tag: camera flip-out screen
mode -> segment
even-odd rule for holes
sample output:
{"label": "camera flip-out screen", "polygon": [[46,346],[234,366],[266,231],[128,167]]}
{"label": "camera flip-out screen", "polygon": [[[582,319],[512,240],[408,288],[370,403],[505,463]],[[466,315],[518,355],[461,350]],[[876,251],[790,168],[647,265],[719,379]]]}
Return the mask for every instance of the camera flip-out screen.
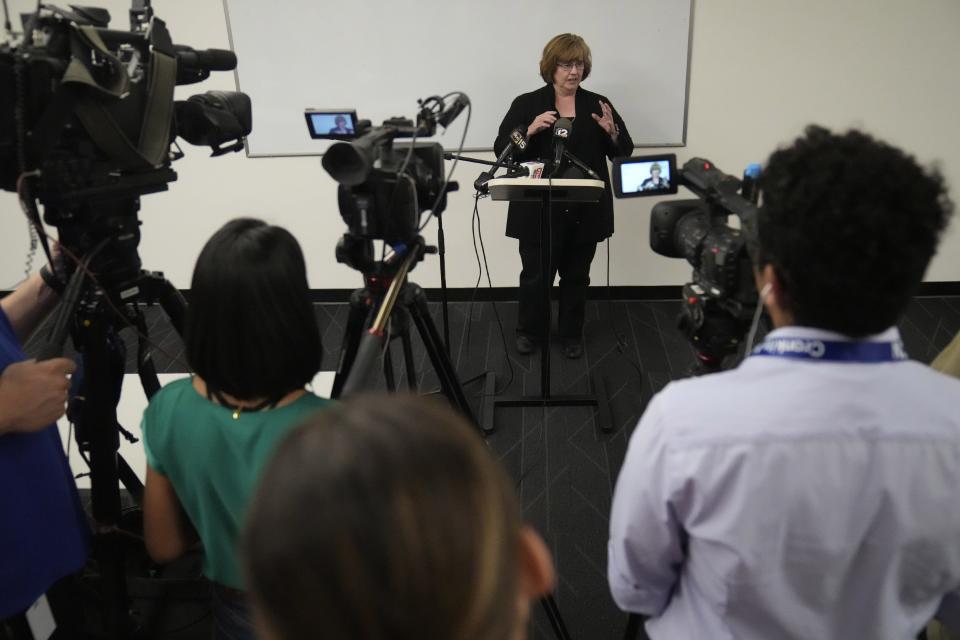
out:
{"label": "camera flip-out screen", "polygon": [[656,155],[622,158],[615,159],[613,163],[613,181],[614,191],[617,198],[622,198],[676,194],[678,187],[678,178],[676,164],[676,157],[673,153]]}
{"label": "camera flip-out screen", "polygon": [[342,140],[356,137],[356,127],[357,123],[356,110],[325,110],[309,109],[304,112],[311,139],[329,139]]}

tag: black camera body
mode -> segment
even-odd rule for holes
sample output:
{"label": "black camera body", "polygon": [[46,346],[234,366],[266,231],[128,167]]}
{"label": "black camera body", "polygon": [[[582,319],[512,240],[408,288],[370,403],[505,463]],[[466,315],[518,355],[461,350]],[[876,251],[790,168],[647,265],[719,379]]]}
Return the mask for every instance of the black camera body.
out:
{"label": "black camera body", "polygon": [[[445,181],[443,149],[441,144],[417,140],[435,135],[438,123],[446,127],[469,102],[463,95],[445,110],[442,98],[434,97],[422,100],[416,122],[402,117],[391,118],[374,128],[368,119],[356,122],[352,140],[336,142],[329,147],[322,160],[323,167],[338,183],[338,207],[348,231],[337,245],[336,260],[366,274],[376,273],[383,266],[375,260],[371,246],[373,240],[381,240],[399,253],[422,242],[420,235],[420,217],[427,210],[439,216],[446,209],[448,191],[457,190],[457,183]],[[316,127],[311,127],[311,118],[325,111],[307,110],[306,117],[312,135]],[[396,138],[410,138],[410,142],[395,143]]]}
{"label": "black camera body", "polygon": [[[693,267],[693,277],[683,288],[684,307],[677,324],[693,344],[703,369],[708,371],[722,368],[739,350],[757,305],[751,258],[755,236],[757,212],[755,184],[751,176],[749,182],[721,172],[710,160],[694,157],[677,170],[670,164],[671,157],[652,156],[626,159],[615,163],[615,171],[630,175],[620,164],[658,163],[671,178],[672,184],[687,187],[698,199],[663,201],[653,207],[650,222],[650,247],[657,253],[666,257],[686,259]],[[728,224],[731,214],[739,220],[739,228]],[[632,191],[619,197],[638,196]]]}
{"label": "black camera body", "polygon": [[[91,257],[90,267],[103,284],[121,284],[139,274],[139,196],[165,190],[177,176],[170,164],[183,155],[170,149],[179,133],[191,143],[209,144],[216,154],[242,148],[242,138],[251,131],[250,100],[243,93],[213,92],[175,103],[174,86],[203,80],[211,70],[234,68],[236,60],[231,51],[198,51],[173,43],[164,22],[154,16],[148,2],[134,0],[130,31],[108,29],[110,14],[102,9],[73,6],[68,10],[46,5],[24,17],[23,40],[0,43],[0,189],[18,192],[31,210],[32,224],[40,225],[35,202],[43,204],[43,221],[58,228],[58,240],[72,255]],[[218,146],[233,139],[228,150]]]}
{"label": "black camera body", "polygon": [[[352,185],[341,183],[338,189],[338,208],[350,234],[369,240],[382,240],[392,246],[412,242],[417,234],[421,214],[437,200],[444,183],[443,149],[440,144],[425,142],[407,142],[396,144],[388,141],[374,149],[377,159],[362,182]],[[438,206],[441,212],[447,203],[445,193]],[[333,149],[324,158],[325,163]]]}
{"label": "black camera body", "polygon": [[[740,195],[741,181],[720,171],[707,160],[695,158],[687,162],[679,173],[679,183],[693,191],[701,199],[661,202],[654,206],[651,213],[650,232],[650,245],[655,252],[666,257],[686,259],[694,268],[694,281],[713,297],[737,301],[739,294],[751,281],[747,234],[754,228],[757,205]],[[727,220],[732,213],[740,220],[740,228],[730,227]]]}

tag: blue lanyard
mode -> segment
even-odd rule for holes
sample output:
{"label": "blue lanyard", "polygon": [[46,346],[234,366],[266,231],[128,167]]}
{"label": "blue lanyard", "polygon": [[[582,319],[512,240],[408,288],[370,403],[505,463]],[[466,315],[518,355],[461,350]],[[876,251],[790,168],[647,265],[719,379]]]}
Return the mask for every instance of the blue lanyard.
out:
{"label": "blue lanyard", "polygon": [[901,341],[884,342],[833,341],[816,339],[783,337],[768,339],[756,347],[751,356],[769,356],[814,361],[869,363],[894,362],[907,360],[908,356]]}

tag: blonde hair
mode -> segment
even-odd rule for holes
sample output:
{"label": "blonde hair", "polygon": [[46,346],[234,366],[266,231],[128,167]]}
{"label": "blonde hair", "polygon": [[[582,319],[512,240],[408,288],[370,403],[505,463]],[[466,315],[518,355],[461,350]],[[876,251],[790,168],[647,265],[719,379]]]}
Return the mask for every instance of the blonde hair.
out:
{"label": "blonde hair", "polygon": [[540,75],[547,84],[553,84],[553,76],[560,62],[570,62],[582,60],[584,64],[582,79],[585,80],[589,75],[592,68],[592,58],[590,49],[583,38],[577,34],[565,33],[553,37],[544,47],[540,63]]}

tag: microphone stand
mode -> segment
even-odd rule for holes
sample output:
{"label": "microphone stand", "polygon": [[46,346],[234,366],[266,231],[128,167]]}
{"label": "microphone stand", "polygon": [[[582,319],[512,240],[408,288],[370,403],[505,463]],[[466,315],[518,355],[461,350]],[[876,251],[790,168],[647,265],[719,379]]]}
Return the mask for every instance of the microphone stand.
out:
{"label": "microphone stand", "polygon": [[510,173],[510,177],[517,177],[529,175],[528,169],[519,164],[506,160],[495,162],[449,153],[445,153],[444,158],[449,160],[453,159],[485,165],[491,167],[479,176],[474,182],[475,190],[483,194],[487,193],[486,183],[493,178],[493,175],[498,168],[504,167],[508,169]]}
{"label": "microphone stand", "polygon": [[509,161],[497,162],[476,158],[450,153],[444,153],[442,158],[449,160],[456,160],[480,164],[489,166],[494,169],[503,167],[515,171],[525,171],[526,169],[522,165]]}
{"label": "microphone stand", "polygon": [[591,168],[569,151],[565,149],[563,152],[563,157],[586,175],[595,180],[601,180],[600,176]]}
{"label": "microphone stand", "polygon": [[[440,282],[444,345],[449,357],[450,351],[450,342],[448,308],[446,276],[445,245],[445,239],[441,213],[435,213],[437,224],[438,253],[440,272]],[[526,171],[523,166],[510,162],[493,162],[451,153],[444,153],[443,158],[449,160],[457,160],[487,165],[495,168],[506,167],[513,171]],[[485,186],[485,182],[480,186]]]}

